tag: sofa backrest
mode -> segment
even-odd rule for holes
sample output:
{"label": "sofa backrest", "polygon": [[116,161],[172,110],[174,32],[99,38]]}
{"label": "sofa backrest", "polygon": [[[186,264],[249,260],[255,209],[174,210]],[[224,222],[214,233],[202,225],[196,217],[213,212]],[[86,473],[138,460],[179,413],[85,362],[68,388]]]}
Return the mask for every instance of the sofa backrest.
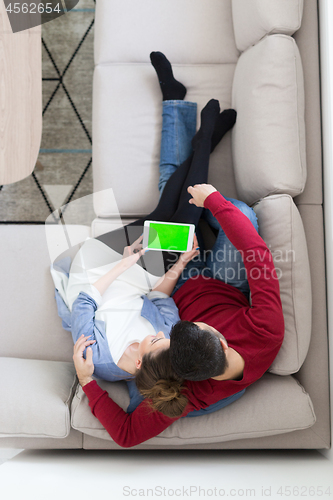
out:
{"label": "sofa backrest", "polygon": [[232,131],[232,148],[236,186],[240,199],[251,205],[261,198],[270,194],[285,193],[295,196],[303,192],[307,176],[306,161],[304,84],[301,57],[295,41],[291,36],[277,34],[268,36],[242,54],[236,66],[232,94],[232,105],[237,111],[237,121]]}
{"label": "sofa backrest", "polygon": [[232,10],[235,39],[238,50],[243,51],[254,45],[267,35],[276,34],[280,34],[293,35],[301,26],[304,0],[232,0]]}
{"label": "sofa backrest", "polygon": [[[156,50],[164,52],[173,64],[175,77],[185,83],[188,91],[185,99],[198,103],[198,125],[200,111],[212,97],[219,99],[222,110],[231,107],[231,93],[234,71],[239,55],[234,40],[231,6],[231,0],[158,0],[149,0],[142,2],[138,10],[136,0],[121,2],[117,0],[99,0],[96,5],[95,62],[93,97],[93,163],[94,191],[100,191],[112,186],[120,212],[124,217],[138,217],[152,212],[158,201],[158,167],[162,118],[162,97],[155,71],[150,62],[149,53]],[[223,139],[211,158],[209,180],[228,196],[236,196],[229,133]],[[96,213],[100,218],[115,217],[113,207],[105,200],[94,205]]]}

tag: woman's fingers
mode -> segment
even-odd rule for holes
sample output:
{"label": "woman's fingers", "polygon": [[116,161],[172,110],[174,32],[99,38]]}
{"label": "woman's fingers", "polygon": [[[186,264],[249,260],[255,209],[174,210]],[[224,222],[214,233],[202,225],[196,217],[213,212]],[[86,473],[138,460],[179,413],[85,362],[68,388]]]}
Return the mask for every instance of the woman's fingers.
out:
{"label": "woman's fingers", "polygon": [[137,248],[137,247],[143,239],[143,233],[139,238],[132,243],[131,247],[132,249]]}
{"label": "woman's fingers", "polygon": [[135,254],[141,251],[142,249],[142,245],[138,245],[137,247],[133,249],[133,253]]}

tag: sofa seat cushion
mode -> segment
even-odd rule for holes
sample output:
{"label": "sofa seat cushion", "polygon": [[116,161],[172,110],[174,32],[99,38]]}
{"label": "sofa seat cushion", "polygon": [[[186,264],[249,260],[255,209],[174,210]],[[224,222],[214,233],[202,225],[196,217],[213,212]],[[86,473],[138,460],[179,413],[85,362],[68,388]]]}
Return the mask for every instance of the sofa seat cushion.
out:
{"label": "sofa seat cushion", "polygon": [[299,29],[301,25],[303,10],[303,0],[232,0],[232,11],[234,31],[237,48],[241,51],[245,50],[250,46],[255,44],[266,35],[275,33],[291,35]]}
{"label": "sofa seat cushion", "polygon": [[137,219],[119,219],[121,218],[113,219],[104,219],[96,218],[92,223],[91,228],[92,238],[96,238],[106,233],[113,231],[122,227],[135,221]]}
{"label": "sofa seat cushion", "polygon": [[77,381],[73,363],[12,358],[0,358],[0,375],[2,382],[0,389],[0,399],[1,403],[0,416],[0,437],[19,437],[64,438],[70,434],[70,412],[69,407]]}
{"label": "sofa seat cushion", "polygon": [[226,63],[235,62],[238,56],[233,33],[231,6],[230,0],[157,0],[146,0],[138,5],[137,0],[128,0],[121,2],[117,0],[99,0],[96,4],[95,27],[95,64],[103,64],[111,62],[149,62],[149,55],[151,51],[163,51],[173,63],[191,64],[196,63]]}
{"label": "sofa seat cushion", "polygon": [[298,371],[306,358],[311,338],[312,316],[312,292],[309,260],[304,229],[300,214],[290,195],[274,195],[263,199],[253,207],[258,217],[259,233],[272,253],[274,263],[279,281],[281,299],[285,323],[285,334],[282,346],[270,369],[271,372],[280,375],[292,374]]}
{"label": "sofa seat cushion", "polygon": [[[315,422],[315,415],[310,397],[299,383],[291,376],[281,377],[267,373],[258,381],[247,389],[245,393],[239,400],[224,408],[208,415],[192,418],[182,418],[177,421],[159,435],[144,443],[150,445],[178,445],[221,442],[244,438],[267,436],[284,433],[312,426]],[[72,404],[72,427],[86,434],[102,439],[111,440],[111,437],[92,413],[88,405],[88,399],[80,387],[78,387]],[[128,392],[124,383],[113,383],[102,381],[97,382],[125,411],[129,401]]]}
{"label": "sofa seat cushion", "polygon": [[[122,216],[138,218],[151,212],[155,207],[159,198],[158,186],[160,149],[162,118],[162,101],[160,88],[154,68],[148,64],[115,64],[99,65],[95,68],[93,92],[93,164],[94,192],[112,188],[116,199],[117,208]],[[230,108],[232,83],[234,75],[235,64],[174,65],[174,75],[185,84],[188,89],[186,99],[198,103],[198,114],[211,97],[219,99],[221,109]],[[211,157],[209,181],[218,188],[223,187],[223,193],[229,196],[235,195],[230,143],[230,132],[222,140]],[[93,202],[97,217],[118,217],[112,197],[99,197]],[[197,124],[201,123],[198,115]]]}
{"label": "sofa seat cushion", "polygon": [[2,305],[0,317],[0,330],[7,340],[1,344],[1,356],[33,359],[71,361],[73,353],[73,342],[70,334],[63,329],[61,320],[58,316],[54,290],[54,285],[50,271],[51,260],[79,241],[84,241],[89,234],[89,228],[81,226],[66,227],[66,233],[63,225],[59,226],[54,224],[49,226],[41,225],[9,224],[0,226],[0,240],[6,243],[0,244],[1,277],[0,300]]}
{"label": "sofa seat cushion", "polygon": [[[72,223],[67,220],[68,212],[63,215],[64,224],[61,223],[55,224],[51,217],[47,219],[44,230],[46,238],[49,256],[49,260],[50,264],[55,262],[59,257],[60,259],[65,251],[68,256],[73,258],[81,244],[90,236],[90,228],[86,226],[75,224],[75,218]],[[93,199],[93,195],[90,195],[91,203]],[[73,205],[77,204],[77,200],[74,200]]]}
{"label": "sofa seat cushion", "polygon": [[232,95],[232,105],[237,111],[237,121],[232,131],[232,149],[237,190],[241,200],[251,205],[261,198],[270,194],[285,193],[296,196],[304,190],[306,179],[306,163],[304,107],[304,89],[302,65],[298,48],[293,38],[283,35],[273,35],[266,38],[240,56],[235,72]]}

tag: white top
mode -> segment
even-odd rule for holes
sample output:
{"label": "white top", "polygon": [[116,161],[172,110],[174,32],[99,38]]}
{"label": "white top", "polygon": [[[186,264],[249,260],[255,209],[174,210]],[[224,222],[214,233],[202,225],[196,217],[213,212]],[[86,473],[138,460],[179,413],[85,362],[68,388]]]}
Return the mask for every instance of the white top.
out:
{"label": "white top", "polygon": [[[122,255],[116,252],[100,241],[89,237],[73,259],[67,285],[62,287],[62,291],[58,288],[60,294],[70,310],[80,292],[84,292],[94,299],[98,307],[94,318],[105,322],[107,339],[113,360],[117,364],[127,347],[133,343],[140,342],[148,335],[156,335],[154,328],[149,321],[141,316],[141,311],[143,304],[142,295],[152,293],[156,296],[156,292],[150,292],[160,278],[149,273],[137,264],[134,265],[123,273],[113,282],[102,296],[92,284],[110,270],[122,259]],[[157,293],[161,296],[166,297],[164,293]],[[161,253],[161,263],[163,266],[163,259]]]}

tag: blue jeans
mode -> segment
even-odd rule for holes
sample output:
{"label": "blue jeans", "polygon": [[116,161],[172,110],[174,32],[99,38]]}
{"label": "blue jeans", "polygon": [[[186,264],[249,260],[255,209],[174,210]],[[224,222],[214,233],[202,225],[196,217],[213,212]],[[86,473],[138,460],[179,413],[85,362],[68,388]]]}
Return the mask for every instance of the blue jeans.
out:
{"label": "blue jeans", "polygon": [[[209,210],[204,209],[203,217],[211,227],[217,230],[218,234],[215,243],[211,250],[200,249],[200,254],[187,264],[178,280],[171,296],[190,278],[194,278],[203,275],[204,277],[218,279],[239,289],[246,297],[249,301],[250,294],[250,290],[247,278],[246,271],[241,254],[230,241],[216,219]],[[224,198],[234,204],[242,213],[248,217],[258,233],[258,224],[256,215],[252,208],[238,200],[227,197]]]}
{"label": "blue jeans", "polygon": [[158,186],[161,195],[167,181],[173,173],[190,155],[192,151],[191,141],[196,132],[197,104],[188,101],[178,100],[171,100],[167,101],[163,101],[161,149],[160,152],[160,162],[159,166],[160,176]]}
{"label": "blue jeans", "polygon": [[[208,209],[204,209],[203,217],[212,228],[218,231],[215,243],[211,250],[204,250],[201,236],[197,230],[198,241],[201,247],[200,254],[187,264],[175,287],[172,295],[184,284],[186,280],[200,275],[221,280],[241,290],[249,300],[250,290],[246,275],[246,270],[240,253],[229,240],[217,220]],[[191,142],[196,130],[196,123],[197,105],[188,101],[178,101],[163,101],[163,117],[161,147],[161,151],[159,189],[161,194],[167,181],[172,174],[191,153]],[[258,224],[256,214],[247,204],[233,198],[225,197],[247,216],[258,232]]]}

